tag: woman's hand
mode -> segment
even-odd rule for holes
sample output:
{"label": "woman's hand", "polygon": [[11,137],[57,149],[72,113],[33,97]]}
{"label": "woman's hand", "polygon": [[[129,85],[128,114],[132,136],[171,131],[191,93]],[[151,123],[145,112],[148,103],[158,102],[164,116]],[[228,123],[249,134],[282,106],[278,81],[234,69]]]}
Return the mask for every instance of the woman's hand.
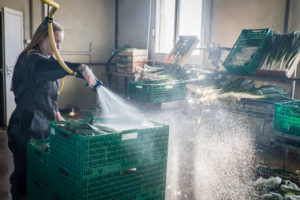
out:
{"label": "woman's hand", "polygon": [[60,112],[56,112],[56,119],[59,121],[65,121],[65,119],[61,116]]}
{"label": "woman's hand", "polygon": [[81,64],[78,69],[79,72],[82,73],[83,76],[86,81],[87,81],[88,85],[89,88],[93,88],[97,83],[96,78],[95,76],[87,65]]}

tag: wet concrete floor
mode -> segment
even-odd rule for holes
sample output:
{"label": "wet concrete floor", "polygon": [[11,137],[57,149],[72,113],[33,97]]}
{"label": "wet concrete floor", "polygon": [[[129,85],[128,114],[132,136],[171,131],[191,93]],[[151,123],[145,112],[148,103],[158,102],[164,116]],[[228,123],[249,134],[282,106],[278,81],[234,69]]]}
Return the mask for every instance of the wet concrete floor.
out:
{"label": "wet concrete floor", "polygon": [[[7,146],[7,139],[6,128],[1,127],[0,130],[0,189],[0,200],[11,200],[10,191],[9,177],[12,172],[14,167],[13,164],[12,154],[11,153]],[[255,152],[257,165],[264,165],[268,167],[282,168],[284,163],[284,153],[283,149],[267,145],[262,148],[257,148]],[[294,152],[290,152],[287,157],[287,170],[294,172],[299,172],[300,168],[300,156]],[[191,177],[193,173],[189,173],[186,169],[182,169],[186,175],[185,180],[180,181],[182,185],[188,180],[194,179]],[[190,194],[179,199],[187,199],[194,200],[193,195],[193,191],[187,192]],[[186,162],[192,162],[191,160]],[[194,168],[190,168],[191,171]],[[187,188],[185,185],[183,188]]]}
{"label": "wet concrete floor", "polygon": [[13,164],[12,154],[8,148],[7,143],[7,139],[6,128],[0,128],[0,178],[0,199],[3,200],[10,200],[11,198],[9,190],[10,190],[9,178],[11,173],[12,173],[14,167]]}

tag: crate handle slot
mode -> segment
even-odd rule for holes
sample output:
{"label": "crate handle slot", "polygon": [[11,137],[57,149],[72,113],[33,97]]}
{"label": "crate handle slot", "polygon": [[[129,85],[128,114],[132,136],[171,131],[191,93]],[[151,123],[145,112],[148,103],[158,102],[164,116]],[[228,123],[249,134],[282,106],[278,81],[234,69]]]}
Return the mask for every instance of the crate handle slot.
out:
{"label": "crate handle slot", "polygon": [[130,168],[132,169],[122,170],[121,173],[122,177],[124,175],[135,173],[136,173],[137,169],[138,168]]}
{"label": "crate handle slot", "polygon": [[136,88],[142,89],[143,87],[144,86],[138,85],[137,84]]}
{"label": "crate handle slot", "polygon": [[254,30],[251,32],[256,33],[260,33],[265,31],[263,30]]}
{"label": "crate handle slot", "polygon": [[69,173],[63,169],[61,168],[59,168],[59,172],[68,177],[69,177]]}
{"label": "crate handle slot", "polygon": [[38,187],[40,188],[41,186],[41,184],[35,180],[34,179],[34,184]]}
{"label": "crate handle slot", "polygon": [[130,133],[126,133],[122,134],[122,140],[135,139],[138,137],[138,132],[132,132]]}
{"label": "crate handle slot", "polygon": [[171,89],[175,86],[171,85],[167,85],[166,84],[165,89]]}
{"label": "crate handle slot", "polygon": [[59,133],[62,137],[67,138],[71,137],[69,136],[71,135],[60,131]]}
{"label": "crate handle slot", "polygon": [[41,152],[37,151],[39,150],[34,150],[34,153],[38,155],[39,156],[41,156]]}

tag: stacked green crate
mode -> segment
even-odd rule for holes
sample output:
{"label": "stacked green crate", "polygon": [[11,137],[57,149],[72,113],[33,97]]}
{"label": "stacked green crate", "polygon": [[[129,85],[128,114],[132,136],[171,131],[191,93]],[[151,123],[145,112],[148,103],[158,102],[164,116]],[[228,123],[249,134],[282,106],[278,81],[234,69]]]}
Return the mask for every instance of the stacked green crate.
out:
{"label": "stacked green crate", "polygon": [[236,42],[232,48],[230,52],[226,58],[223,64],[227,71],[233,74],[244,75],[255,74],[256,69],[258,69],[261,65],[264,60],[266,54],[269,47],[269,39],[272,35],[273,31],[270,29],[243,29]]}
{"label": "stacked green crate", "polygon": [[275,104],[274,117],[273,126],[276,131],[297,136],[300,136],[300,101],[293,101],[289,102],[281,103],[277,103]]}
{"label": "stacked green crate", "polygon": [[49,146],[49,139],[42,139],[38,140],[30,140],[27,145],[27,199],[32,200],[46,200],[50,199],[49,184],[49,161],[50,157]]}
{"label": "stacked green crate", "polygon": [[139,81],[135,82],[129,82],[129,97],[133,100],[140,102],[147,103],[161,103],[168,102],[185,99],[186,95],[186,83],[183,81],[172,81],[160,83],[161,82],[149,81]]}
{"label": "stacked green crate", "polygon": [[[93,199],[164,199],[168,146],[168,142],[169,126],[162,124],[153,122],[151,127],[132,129],[105,134],[85,135],[71,133],[53,123],[50,124],[51,136],[50,140],[51,146],[51,182],[50,187],[53,194],[62,199]],[[110,125],[119,123],[119,120],[108,120],[102,119],[102,124]]]}
{"label": "stacked green crate", "polygon": [[55,165],[52,172],[54,182],[52,189],[53,194],[60,199],[73,199],[77,200],[81,199],[84,200],[89,199],[94,200],[98,199],[101,200],[103,199],[108,200],[112,199],[125,200],[130,200],[135,199],[139,200],[152,199],[164,199],[165,195],[166,169],[166,163],[159,163],[161,164],[156,164],[119,171],[94,176],[84,177],[80,177],[78,174],[69,172]]}
{"label": "stacked green crate", "polygon": [[49,186],[46,185],[42,183],[37,179],[33,178],[32,176],[28,176],[27,181],[27,200],[51,200],[50,191]]}

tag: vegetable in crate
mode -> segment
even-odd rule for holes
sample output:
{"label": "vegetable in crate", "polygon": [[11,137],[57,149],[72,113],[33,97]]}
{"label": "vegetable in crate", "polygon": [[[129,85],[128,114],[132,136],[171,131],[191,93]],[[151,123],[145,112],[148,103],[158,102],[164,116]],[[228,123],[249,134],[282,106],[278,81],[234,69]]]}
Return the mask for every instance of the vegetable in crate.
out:
{"label": "vegetable in crate", "polygon": [[250,61],[255,52],[257,51],[258,47],[248,46],[246,46],[242,48],[242,49],[239,53],[235,54],[231,61],[231,62],[228,63],[228,65],[237,66],[242,66],[247,65]]}
{"label": "vegetable in crate", "polygon": [[284,90],[276,85],[274,85],[266,83],[257,88],[253,91],[253,94],[257,95],[261,95],[265,97],[272,98],[286,98],[287,96],[288,95],[284,92],[282,91]]}
{"label": "vegetable in crate", "polygon": [[300,36],[299,32],[293,32],[289,34],[274,34],[270,40],[270,46],[263,64],[260,69],[264,70],[279,71],[285,71],[290,69],[299,53],[300,47]]}
{"label": "vegetable in crate", "polygon": [[44,151],[49,151],[50,148],[49,143],[50,142],[41,142],[41,140],[37,140],[33,138],[31,138],[29,142],[40,149]]}
{"label": "vegetable in crate", "polygon": [[86,111],[84,114],[83,122],[91,124],[93,124],[94,119],[94,115],[93,111]]}
{"label": "vegetable in crate", "polygon": [[164,63],[158,63],[154,65],[156,66],[151,66],[147,65],[146,64],[144,68],[137,68],[135,76],[135,81],[148,80],[159,81],[164,82],[174,80],[187,80],[198,77],[198,75],[196,71],[191,69],[187,67],[183,68],[176,64]]}
{"label": "vegetable in crate", "polygon": [[76,121],[77,120],[70,120],[72,119],[62,122],[56,122],[56,125],[65,129],[72,133],[77,134],[86,135],[105,134],[113,132],[116,132],[116,130],[112,128],[107,127],[103,125],[93,125],[89,123]]}

